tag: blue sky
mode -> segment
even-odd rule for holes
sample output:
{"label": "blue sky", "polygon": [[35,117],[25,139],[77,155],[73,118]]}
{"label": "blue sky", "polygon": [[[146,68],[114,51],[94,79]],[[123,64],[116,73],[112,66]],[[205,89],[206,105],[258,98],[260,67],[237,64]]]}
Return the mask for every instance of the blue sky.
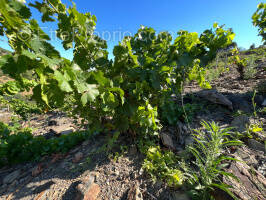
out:
{"label": "blue sky", "polygon": [[[258,3],[266,1],[260,0],[136,0],[132,1],[120,0],[89,0],[73,0],[76,2],[78,10],[81,12],[90,12],[96,16],[98,20],[96,30],[102,37],[108,41],[108,48],[109,52],[112,52],[113,46],[117,44],[123,35],[135,34],[138,29],[141,25],[152,27],[157,31],[168,31],[172,33],[175,33],[180,30],[187,30],[191,32],[202,32],[206,29],[210,28],[214,22],[218,22],[220,24],[225,24],[227,28],[232,28],[236,34],[235,40],[240,47],[248,48],[254,42],[256,46],[261,44],[261,38],[257,36],[258,32],[256,28],[252,24],[251,16],[255,12]],[[61,55],[68,58],[72,58],[72,51],[64,51],[59,41],[53,39],[52,42],[56,48],[60,51]],[[41,25],[47,27],[44,29],[49,35],[51,30],[56,30],[56,24],[48,23],[48,24]],[[40,15],[35,9],[32,9],[33,13],[33,17],[39,19]],[[8,48],[7,42],[1,42],[0,46],[4,48]],[[62,2],[69,3],[69,1],[62,0],[64,1]],[[26,2],[34,2],[29,0]]]}

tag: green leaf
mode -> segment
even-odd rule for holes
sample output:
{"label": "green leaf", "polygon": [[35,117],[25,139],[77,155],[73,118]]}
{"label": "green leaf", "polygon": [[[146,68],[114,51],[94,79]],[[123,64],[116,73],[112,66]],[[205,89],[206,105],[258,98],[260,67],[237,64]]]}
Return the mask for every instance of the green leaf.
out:
{"label": "green leaf", "polygon": [[9,5],[24,19],[29,19],[31,17],[31,13],[29,8],[25,6],[22,2],[20,2],[17,0],[11,0]]}
{"label": "green leaf", "polygon": [[67,92],[71,92],[73,91],[68,81],[71,79],[68,76],[67,78],[67,74],[63,75],[62,73],[57,70],[54,73],[55,78],[58,82],[58,84],[61,90]]}
{"label": "green leaf", "polygon": [[84,107],[86,105],[88,101],[93,102],[99,94],[99,90],[96,88],[98,88],[97,85],[93,84],[87,84],[87,91],[82,95],[81,100],[81,101]]}
{"label": "green leaf", "polygon": [[97,84],[103,85],[107,85],[111,82],[110,81],[108,78],[104,77],[104,73],[102,71],[98,71],[93,73],[95,80],[99,83]]}

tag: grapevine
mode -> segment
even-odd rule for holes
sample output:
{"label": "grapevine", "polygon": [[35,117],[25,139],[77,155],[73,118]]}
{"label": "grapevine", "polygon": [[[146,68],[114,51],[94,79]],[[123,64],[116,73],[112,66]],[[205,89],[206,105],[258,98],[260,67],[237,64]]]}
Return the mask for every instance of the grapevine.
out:
{"label": "grapevine", "polygon": [[262,36],[262,40],[265,41],[266,41],[266,30],[265,32],[266,28],[266,3],[260,3],[257,8],[256,12],[253,14],[252,18],[254,26],[257,26],[259,30],[259,35]]}
{"label": "grapevine", "polygon": [[[169,33],[163,32],[157,35],[154,29],[142,26],[133,37],[125,37],[114,49],[114,62],[108,59],[107,42],[94,34],[97,18],[89,13],[82,14],[78,12],[74,3],[68,8],[59,0],[36,2],[30,6],[39,10],[42,14],[42,22],[48,22],[53,21],[58,23],[57,36],[62,42],[63,47],[67,50],[73,47],[73,61],[61,57],[59,52],[50,44],[50,38],[39,26],[36,20],[31,19],[31,11],[26,4],[13,0],[0,0],[0,7],[1,19],[0,34],[6,36],[10,45],[14,51],[13,55],[6,55],[1,57],[1,69],[12,78],[16,80],[22,79],[22,74],[30,70],[34,75],[34,80],[29,80],[37,83],[33,88],[33,97],[37,102],[45,104],[51,108],[63,108],[66,98],[72,99],[72,108],[71,112],[87,120],[93,130],[104,128],[105,118],[112,119],[113,128],[125,132],[140,133],[156,135],[159,128],[159,119],[157,111],[157,106],[169,100],[170,96],[178,93],[182,90],[181,86],[184,81],[191,80],[196,80],[201,87],[211,87],[204,77],[206,65],[215,58],[217,52],[220,48],[224,48],[231,44],[234,37],[232,30],[227,30],[215,23],[212,29],[206,30],[202,34],[179,31],[174,41]],[[65,32],[70,33],[70,37],[66,37]]]}

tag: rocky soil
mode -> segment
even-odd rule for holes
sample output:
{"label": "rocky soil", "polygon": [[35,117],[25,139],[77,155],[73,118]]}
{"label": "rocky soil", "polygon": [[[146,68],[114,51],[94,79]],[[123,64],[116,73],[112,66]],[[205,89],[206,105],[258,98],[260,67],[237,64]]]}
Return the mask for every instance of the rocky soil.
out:
{"label": "rocky soil", "polygon": [[[168,187],[165,183],[158,181],[154,184],[148,175],[140,168],[144,158],[130,138],[122,135],[114,148],[108,154],[98,151],[107,140],[101,135],[84,142],[65,154],[59,154],[43,157],[41,161],[25,163],[0,169],[0,199],[7,200],[15,199],[30,200],[50,200],[57,199],[72,200],[85,199],[92,200],[96,199],[101,200],[137,200],[146,199],[185,200],[189,199],[186,194]],[[180,123],[174,127],[167,127],[162,130],[161,136],[163,145],[178,152],[191,142],[190,128],[198,128],[200,120],[216,121],[223,127],[235,126],[237,131],[242,131],[251,123],[258,122],[262,123],[263,131],[259,132],[255,138],[246,140],[243,147],[229,149],[227,153],[244,162],[232,162],[226,170],[233,173],[239,178],[240,183],[230,178],[223,181],[233,186],[232,190],[240,199],[245,200],[255,199],[264,200],[266,196],[266,164],[265,147],[266,113],[258,113],[258,117],[253,117],[252,90],[266,80],[266,71],[262,69],[266,66],[266,62],[261,62],[258,67],[257,77],[249,80],[239,80],[237,72],[233,69],[216,80],[212,82],[213,90],[209,91],[204,91],[192,83],[185,88],[184,102],[202,103],[203,108],[197,112],[190,124]],[[53,112],[40,116],[36,115],[26,122],[22,122],[24,126],[34,127],[34,135],[43,135],[47,138],[55,137],[62,134],[67,134],[79,129],[74,121],[61,113]],[[263,108],[266,97],[266,93],[259,93],[255,99],[257,108]],[[9,122],[11,114],[5,110],[0,115],[1,121]],[[217,199],[229,199],[231,198],[217,192]],[[128,146],[125,148],[121,152],[121,146]],[[239,110],[247,115],[239,114]],[[115,157],[115,152],[119,152]],[[180,103],[178,99],[176,103]]]}

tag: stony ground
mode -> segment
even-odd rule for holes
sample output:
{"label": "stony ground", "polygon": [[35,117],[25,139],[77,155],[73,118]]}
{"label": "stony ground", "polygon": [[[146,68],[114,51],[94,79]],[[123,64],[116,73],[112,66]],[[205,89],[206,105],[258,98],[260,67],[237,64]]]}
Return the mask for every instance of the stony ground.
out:
{"label": "stony ground", "polygon": [[128,192],[134,185],[139,184],[139,189],[145,199],[159,199],[157,198],[170,199],[169,191],[163,183],[159,182],[154,185],[141,169],[141,165],[143,158],[133,144],[125,153],[124,151],[120,156],[108,158],[104,153],[95,153],[95,150],[99,149],[105,141],[102,136],[84,142],[80,145],[66,154],[57,154],[44,158],[41,162],[35,163],[31,163],[4,168],[0,170],[1,184],[0,191],[1,199],[21,199],[25,200],[34,199],[67,199],[71,200],[76,198],[79,193],[76,187],[85,179],[93,179],[95,183],[99,185],[101,189],[98,199],[127,199]]}
{"label": "stony ground", "polygon": [[[84,142],[66,154],[56,154],[42,158],[41,162],[32,162],[0,168],[0,199],[6,200],[17,199],[27,200],[80,199],[84,198],[90,199],[109,200],[125,199],[132,200],[151,199],[188,200],[187,196],[181,192],[170,188],[160,181],[153,183],[150,178],[140,167],[144,158],[130,138],[122,135],[118,142],[120,146],[116,146],[107,154],[97,151],[108,139],[101,136],[96,136],[89,140]],[[257,74],[252,80],[239,80],[237,72],[233,69],[216,80],[212,82],[212,87],[217,90],[211,93],[219,99],[214,101],[208,98],[201,89],[192,83],[185,88],[184,102],[201,103],[202,107],[195,115],[189,125],[181,123],[176,127],[165,127],[162,132],[166,134],[170,141],[161,141],[165,146],[172,145],[177,151],[182,150],[191,137],[186,133],[187,127],[198,128],[200,120],[217,121],[222,127],[235,126],[240,130],[247,124],[257,121],[261,122],[264,130],[258,134],[256,139],[247,139],[244,146],[236,149],[230,149],[227,153],[244,162],[240,163],[232,162],[227,170],[237,175],[242,183],[238,183],[233,180],[223,180],[234,187],[233,191],[241,199],[256,199],[263,200],[266,196],[266,161],[264,141],[266,136],[266,114],[260,113],[256,119],[252,115],[253,110],[252,101],[252,91],[257,85],[266,80],[265,62],[260,62]],[[23,122],[23,125],[33,127],[35,135],[43,135],[47,138],[55,137],[59,134],[66,134],[79,129],[71,119],[61,113],[54,112],[39,116],[34,116],[27,122]],[[257,95],[255,100],[258,108],[262,108],[266,93]],[[3,111],[0,116],[1,121],[9,121],[11,114],[7,111]],[[217,199],[230,199],[226,195],[217,193]],[[248,114],[244,116],[237,114],[237,110]],[[121,146],[129,146],[126,148],[121,150]],[[119,152],[115,157],[115,152]]]}

